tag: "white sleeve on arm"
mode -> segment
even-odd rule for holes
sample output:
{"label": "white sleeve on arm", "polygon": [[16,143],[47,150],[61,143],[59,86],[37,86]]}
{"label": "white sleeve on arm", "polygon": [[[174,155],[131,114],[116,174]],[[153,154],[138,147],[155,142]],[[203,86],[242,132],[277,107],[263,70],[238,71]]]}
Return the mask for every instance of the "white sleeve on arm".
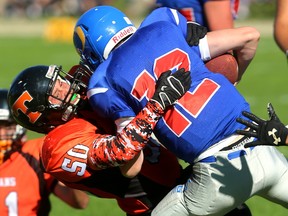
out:
{"label": "white sleeve on arm", "polygon": [[199,48],[201,56],[201,58],[203,61],[207,61],[211,59],[210,51],[209,48],[207,39],[207,35],[205,35],[205,37],[199,40]]}

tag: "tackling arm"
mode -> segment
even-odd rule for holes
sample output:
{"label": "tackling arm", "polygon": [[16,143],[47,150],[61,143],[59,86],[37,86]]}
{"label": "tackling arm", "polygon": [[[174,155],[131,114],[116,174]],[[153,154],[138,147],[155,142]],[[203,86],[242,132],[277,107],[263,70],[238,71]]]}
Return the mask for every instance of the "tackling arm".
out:
{"label": "tackling arm", "polygon": [[[156,89],[154,95],[146,105],[140,112],[122,131],[118,132],[116,136],[103,135],[94,141],[93,148],[90,149],[88,155],[88,165],[93,169],[104,169],[110,167],[128,165],[121,170],[126,175],[132,177],[131,172],[127,174],[132,166],[136,163],[137,167],[133,172],[134,174],[140,171],[142,163],[137,163],[143,159],[141,151],[149,139],[157,122],[164,113],[165,109],[173,104],[177,100],[181,98],[190,87],[191,83],[191,77],[190,72],[186,72],[183,68],[173,74],[169,71],[162,73],[156,84]],[[135,162],[127,163],[132,160]]]}

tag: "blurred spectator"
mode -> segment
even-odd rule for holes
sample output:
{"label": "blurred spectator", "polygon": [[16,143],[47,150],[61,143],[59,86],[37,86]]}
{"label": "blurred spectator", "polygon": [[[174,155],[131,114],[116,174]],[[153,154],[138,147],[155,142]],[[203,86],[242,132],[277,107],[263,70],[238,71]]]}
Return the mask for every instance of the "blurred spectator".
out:
{"label": "blurred spectator", "polygon": [[282,51],[288,56],[288,0],[277,0],[276,4],[277,8],[275,16],[274,25],[274,38],[277,44]]}
{"label": "blurred spectator", "polygon": [[[83,12],[92,7],[102,4],[107,1],[101,0],[15,0],[5,1],[1,0],[2,13],[1,14],[7,17],[19,17],[38,18],[44,16],[62,16],[69,15],[74,16],[82,14]],[[106,2],[111,2],[110,0]]]}
{"label": "blurred spectator", "polygon": [[79,16],[89,9],[98,5],[112,5],[127,11],[127,13],[133,17],[137,18],[141,18],[145,16],[150,7],[154,4],[154,0],[124,0],[120,1],[112,0],[0,0],[0,16],[9,17],[26,17],[31,19],[40,18],[44,16]]}
{"label": "blurred spectator", "polygon": [[253,0],[240,0],[239,5],[238,15],[237,19],[243,19],[241,20],[248,18],[250,14],[250,5]]}

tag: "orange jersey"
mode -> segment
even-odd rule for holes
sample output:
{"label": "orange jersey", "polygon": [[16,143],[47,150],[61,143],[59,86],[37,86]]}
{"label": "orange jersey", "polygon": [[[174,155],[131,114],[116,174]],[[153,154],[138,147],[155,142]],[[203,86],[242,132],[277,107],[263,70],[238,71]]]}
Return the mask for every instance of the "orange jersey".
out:
{"label": "orange jersey", "polygon": [[[138,177],[132,179],[124,177],[117,166],[96,171],[90,169],[87,165],[88,150],[95,148],[95,143],[100,137],[104,139],[105,135],[96,126],[82,118],[74,118],[65,124],[57,127],[46,136],[41,153],[42,161],[46,171],[67,185],[71,187],[87,191],[99,197],[117,199],[119,205],[126,213],[135,214],[145,212],[157,204],[176,183],[180,176],[181,168],[176,157],[159,145],[152,144],[144,149],[145,159],[141,173]],[[118,141],[112,145],[109,141],[105,146],[101,145],[102,152],[111,150],[117,159],[116,162],[121,163],[120,157],[126,149],[119,144],[119,156],[114,145],[118,145]],[[105,161],[109,164],[114,162],[105,158],[110,154],[102,154],[100,150],[97,154],[101,161],[101,167]],[[129,155],[141,150],[145,143],[141,138],[144,143],[135,144],[136,148],[129,149]],[[147,202],[142,200],[143,196],[148,196],[151,201]],[[126,134],[130,135],[131,127]]]}
{"label": "orange jersey", "polygon": [[45,174],[41,171],[39,164],[39,148],[44,138],[40,138],[38,139],[32,140],[25,143],[21,152],[14,152],[0,167],[0,216],[17,215],[27,215],[32,216],[41,215],[48,215],[50,208],[50,203],[48,197],[51,192],[51,188],[55,185],[56,181],[51,175]]}

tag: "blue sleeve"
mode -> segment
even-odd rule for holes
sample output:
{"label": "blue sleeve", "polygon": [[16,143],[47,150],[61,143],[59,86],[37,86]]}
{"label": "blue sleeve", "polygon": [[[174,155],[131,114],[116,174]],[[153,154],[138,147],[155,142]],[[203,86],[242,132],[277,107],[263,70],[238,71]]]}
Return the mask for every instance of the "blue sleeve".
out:
{"label": "blue sleeve", "polygon": [[208,1],[210,0],[157,0],[156,3],[158,5],[164,7],[168,7],[178,9],[187,8],[191,7],[189,8],[199,7],[197,6],[202,5]]}
{"label": "blue sleeve", "polygon": [[[171,23],[173,23],[178,27],[185,37],[186,37],[187,31],[187,21],[185,17],[177,11],[177,10],[165,7],[161,7],[161,8],[156,9],[149,14],[140,25],[140,28],[157,22],[164,21]],[[167,36],[169,36],[169,33],[167,33]]]}
{"label": "blue sleeve", "polygon": [[102,117],[111,119],[114,121],[120,118],[127,117],[134,117],[135,115],[134,111],[130,108],[122,97],[116,92],[110,89],[109,89],[104,93],[93,94],[89,96],[89,102],[91,106],[96,113]]}
{"label": "blue sleeve", "polygon": [[105,76],[102,75],[102,71],[97,70],[92,76],[89,81],[89,84],[87,94],[90,104],[93,109],[96,113],[102,117],[107,118],[114,120],[124,117],[134,117],[135,115],[134,111],[131,108],[125,101],[126,101],[120,93],[116,91],[111,87],[107,81]]}

